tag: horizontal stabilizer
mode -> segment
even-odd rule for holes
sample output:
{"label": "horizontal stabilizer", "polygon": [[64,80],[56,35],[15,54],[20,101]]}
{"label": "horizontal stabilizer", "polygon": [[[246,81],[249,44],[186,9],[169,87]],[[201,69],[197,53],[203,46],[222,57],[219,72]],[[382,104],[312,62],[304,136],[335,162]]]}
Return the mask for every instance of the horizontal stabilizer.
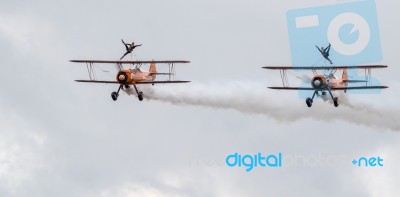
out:
{"label": "horizontal stabilizer", "polygon": [[176,74],[170,73],[150,73],[150,74],[163,75],[174,75]]}
{"label": "horizontal stabilizer", "polygon": [[364,83],[369,81],[365,80],[343,80],[343,82],[350,83],[357,83],[364,82]]}

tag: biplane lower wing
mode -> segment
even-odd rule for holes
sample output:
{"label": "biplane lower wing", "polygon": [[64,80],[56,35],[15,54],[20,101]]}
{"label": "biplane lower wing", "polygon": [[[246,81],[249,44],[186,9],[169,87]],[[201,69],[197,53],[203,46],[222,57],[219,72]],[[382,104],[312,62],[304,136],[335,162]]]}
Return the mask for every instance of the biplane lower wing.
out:
{"label": "biplane lower wing", "polygon": [[265,69],[280,70],[319,70],[338,69],[372,69],[383,68],[387,68],[387,65],[359,65],[355,66],[275,66],[271,66],[261,67]]}
{"label": "biplane lower wing", "polygon": [[[178,81],[174,80],[176,81],[144,81],[133,83],[132,84],[158,84],[175,83],[188,83],[191,81]],[[112,84],[120,84],[116,81],[112,81],[96,80],[74,80],[77,82],[91,83],[95,83]],[[127,85],[129,85],[128,83]]]}
{"label": "biplane lower wing", "polygon": [[[333,90],[348,90],[365,89],[385,89],[389,87],[385,86],[359,86],[357,87],[332,87],[328,89]],[[315,90],[314,88],[310,87],[268,87],[269,89],[286,90]]]}

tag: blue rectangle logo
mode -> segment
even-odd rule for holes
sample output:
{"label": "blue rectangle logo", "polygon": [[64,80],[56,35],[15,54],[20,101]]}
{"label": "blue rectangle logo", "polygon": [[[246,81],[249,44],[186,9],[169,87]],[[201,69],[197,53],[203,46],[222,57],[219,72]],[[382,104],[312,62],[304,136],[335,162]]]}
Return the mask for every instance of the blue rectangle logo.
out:
{"label": "blue rectangle logo", "polygon": [[324,47],[331,43],[330,58],[335,65],[353,65],[377,62],[382,60],[381,46],[375,1],[371,0],[318,7],[291,10],[287,12],[287,20],[288,30],[291,48],[292,64],[300,66],[313,64],[322,58],[318,50],[316,50],[315,45]]}

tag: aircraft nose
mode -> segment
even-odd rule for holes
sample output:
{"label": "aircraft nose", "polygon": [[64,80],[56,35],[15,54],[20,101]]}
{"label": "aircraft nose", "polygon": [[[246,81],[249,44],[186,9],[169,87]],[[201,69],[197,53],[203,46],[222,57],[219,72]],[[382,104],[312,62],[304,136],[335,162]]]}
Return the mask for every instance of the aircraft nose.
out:
{"label": "aircraft nose", "polygon": [[118,77],[120,81],[124,81],[125,79],[125,75],[119,75],[119,77]]}
{"label": "aircraft nose", "polygon": [[318,86],[316,87],[320,86],[321,83],[320,80],[314,80],[313,82],[314,86]]}
{"label": "aircraft nose", "polygon": [[312,81],[311,84],[314,89],[319,89],[323,87],[324,85],[323,79],[319,77],[315,77]]}

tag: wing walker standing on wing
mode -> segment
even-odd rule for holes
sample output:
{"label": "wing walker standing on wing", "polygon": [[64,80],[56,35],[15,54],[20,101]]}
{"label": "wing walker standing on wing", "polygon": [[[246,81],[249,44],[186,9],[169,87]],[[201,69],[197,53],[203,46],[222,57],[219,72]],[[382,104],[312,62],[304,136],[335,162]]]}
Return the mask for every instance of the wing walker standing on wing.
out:
{"label": "wing walker standing on wing", "polygon": [[330,42],[327,48],[321,47],[320,49],[317,45],[316,47],[320,52],[323,57],[331,63],[329,64],[333,64],[331,60],[329,58],[329,54],[331,46]]}
{"label": "wing walker standing on wing", "polygon": [[128,54],[132,53],[135,48],[139,46],[141,46],[141,44],[139,45],[135,45],[135,44],[133,41],[132,44],[126,44],[123,40],[122,38],[121,40],[124,45],[126,49],[126,53],[119,59],[121,60]]}

